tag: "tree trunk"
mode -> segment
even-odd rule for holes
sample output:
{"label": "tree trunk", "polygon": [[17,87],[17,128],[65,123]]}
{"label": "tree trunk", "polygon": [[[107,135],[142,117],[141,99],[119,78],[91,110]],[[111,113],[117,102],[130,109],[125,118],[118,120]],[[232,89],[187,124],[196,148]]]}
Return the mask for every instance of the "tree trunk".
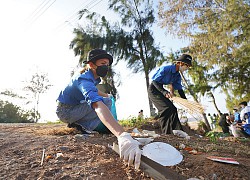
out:
{"label": "tree trunk", "polygon": [[[181,71],[179,71],[183,81],[190,94],[191,94],[194,100],[198,103],[200,102],[197,100],[197,98],[195,98],[194,92],[190,89],[188,84],[184,76]],[[202,113],[202,115],[204,119],[204,121],[209,131],[211,131],[211,129],[210,125],[208,121],[205,113]]]}
{"label": "tree trunk", "polygon": [[[150,100],[148,95],[148,99],[150,111],[150,116],[153,116],[154,115],[153,111],[154,112],[153,104],[151,100]],[[145,72],[146,84],[147,90],[148,92],[149,84],[149,74]]]}
{"label": "tree trunk", "polygon": [[220,118],[221,114],[220,116],[220,110],[219,110],[217,105],[215,101],[215,98],[212,92],[210,91],[209,95],[211,96],[212,100],[212,101],[217,112]]}
{"label": "tree trunk", "polygon": [[35,123],[39,122],[38,121],[38,116],[39,110],[38,112],[39,100],[40,100],[39,97],[39,93],[37,94],[36,103],[35,116]]}

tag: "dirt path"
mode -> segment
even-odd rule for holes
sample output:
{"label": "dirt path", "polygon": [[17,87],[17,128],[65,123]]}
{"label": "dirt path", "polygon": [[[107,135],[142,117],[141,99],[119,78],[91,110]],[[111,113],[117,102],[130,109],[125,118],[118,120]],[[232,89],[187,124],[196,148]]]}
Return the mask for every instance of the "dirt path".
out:
{"label": "dirt path", "polygon": [[[94,134],[88,137],[85,137],[68,128],[63,124],[44,125],[42,124],[0,124],[0,179],[18,179],[22,180],[33,179],[53,179],[57,180],[62,179],[105,179],[119,180],[122,179],[152,179],[141,171],[136,171],[131,167],[125,166],[116,153],[107,146],[117,140],[113,135],[106,135]],[[235,141],[235,139],[224,139],[219,141],[215,144],[210,142],[207,138],[200,138],[193,135],[189,141],[170,135],[163,135],[159,138],[155,139],[155,141],[165,142],[177,147],[182,144],[200,152],[195,155],[185,150],[181,150],[184,156],[184,160],[179,164],[170,168],[188,178],[209,179],[248,179],[250,176],[250,160],[249,141],[243,142]],[[228,164],[216,162],[207,159],[206,157],[212,155],[217,156],[232,157],[240,163],[239,165]],[[44,161],[42,162],[43,149],[45,152]]]}

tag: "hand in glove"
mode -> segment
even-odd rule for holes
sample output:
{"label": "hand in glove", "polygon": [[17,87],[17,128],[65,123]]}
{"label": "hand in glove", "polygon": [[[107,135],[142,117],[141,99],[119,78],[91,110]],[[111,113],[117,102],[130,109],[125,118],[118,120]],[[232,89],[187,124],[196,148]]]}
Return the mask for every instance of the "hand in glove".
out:
{"label": "hand in glove", "polygon": [[173,134],[179,137],[182,137],[186,139],[190,139],[190,136],[185,132],[181,130],[173,130]]}
{"label": "hand in glove", "polygon": [[139,148],[139,142],[133,139],[129,133],[125,132],[123,132],[119,137],[118,135],[118,140],[119,150],[120,158],[122,158],[126,161],[124,162],[128,162],[128,165],[132,165],[134,161],[135,169],[139,169],[141,156],[141,151]]}

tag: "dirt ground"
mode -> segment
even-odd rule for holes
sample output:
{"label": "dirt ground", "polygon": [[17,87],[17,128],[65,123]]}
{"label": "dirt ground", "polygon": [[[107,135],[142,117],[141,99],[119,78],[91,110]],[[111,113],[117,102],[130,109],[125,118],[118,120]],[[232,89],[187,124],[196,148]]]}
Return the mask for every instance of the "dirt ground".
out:
{"label": "dirt ground", "polygon": [[[121,180],[131,179],[136,180],[153,179],[140,170],[136,171],[131,167],[127,167],[113,150],[108,146],[116,142],[116,138],[112,135],[91,134],[89,137],[78,134],[73,129],[67,128],[65,124],[0,124],[0,179],[9,180],[15,179],[18,180],[32,180],[36,179],[43,180],[51,179],[60,180],[104,179]],[[169,167],[167,167],[184,176],[188,179],[193,178],[202,179],[234,179],[247,180],[250,176],[250,148],[250,140],[239,140],[232,137],[220,139],[213,143],[206,137],[202,137],[196,134],[196,132],[190,130],[191,140],[187,140],[171,135],[162,135],[153,141],[165,142],[177,148],[182,144],[187,148],[180,150],[184,157],[182,162],[177,165]],[[208,156],[221,156],[234,158],[240,165],[221,163],[207,159]],[[152,126],[145,126],[143,130],[153,130]],[[154,130],[159,133],[157,129]],[[42,157],[44,153],[44,160]]]}

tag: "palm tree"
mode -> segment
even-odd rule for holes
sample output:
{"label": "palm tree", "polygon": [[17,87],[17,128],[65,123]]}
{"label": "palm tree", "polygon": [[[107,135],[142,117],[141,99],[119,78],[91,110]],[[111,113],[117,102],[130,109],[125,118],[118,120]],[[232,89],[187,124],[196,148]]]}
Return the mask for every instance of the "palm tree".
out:
{"label": "palm tree", "polygon": [[[144,72],[147,89],[149,86],[149,73],[156,67],[157,63],[163,59],[163,55],[154,41],[153,33],[150,29],[155,22],[154,11],[152,8],[152,2],[144,1],[128,0],[130,1],[110,1],[110,9],[113,9],[121,18],[121,28],[117,22],[112,27],[105,17],[101,17],[94,13],[89,13],[86,9],[79,12],[81,18],[84,16],[91,21],[91,25],[84,29],[80,27],[74,30],[76,36],[71,43],[71,48],[73,48],[76,55],[80,55],[80,61],[86,60],[86,51],[94,47],[104,48],[113,54],[116,59],[116,64],[121,60],[127,61],[127,67],[133,70],[133,73]],[[150,113],[153,111],[153,103],[149,100]],[[128,28],[128,31],[123,30]]]}

